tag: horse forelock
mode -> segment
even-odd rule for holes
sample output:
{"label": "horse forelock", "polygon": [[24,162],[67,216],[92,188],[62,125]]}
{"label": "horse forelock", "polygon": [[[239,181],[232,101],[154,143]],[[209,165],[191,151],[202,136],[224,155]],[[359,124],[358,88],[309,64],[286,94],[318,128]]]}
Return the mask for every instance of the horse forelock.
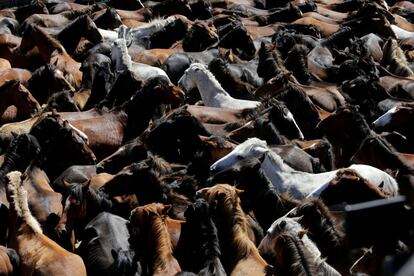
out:
{"label": "horse forelock", "polygon": [[18,171],[14,171],[7,174],[8,181],[9,183],[8,188],[11,193],[11,197],[13,200],[13,205],[18,217],[22,218],[27,225],[36,233],[42,233],[41,227],[39,223],[32,215],[29,209],[28,201],[27,196],[27,192],[24,188],[22,184],[21,176],[23,175]]}

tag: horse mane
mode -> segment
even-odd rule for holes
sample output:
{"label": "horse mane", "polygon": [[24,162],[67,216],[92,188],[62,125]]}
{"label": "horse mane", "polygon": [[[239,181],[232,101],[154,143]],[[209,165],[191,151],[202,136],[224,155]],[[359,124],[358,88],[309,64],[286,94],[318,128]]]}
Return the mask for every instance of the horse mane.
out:
{"label": "horse mane", "polygon": [[165,18],[158,16],[149,20],[149,22],[145,23],[138,27],[138,29],[145,28],[155,27],[158,28],[162,28],[176,20],[176,16],[170,16],[166,18]]}
{"label": "horse mane", "polygon": [[[291,233],[285,232],[281,232],[276,238],[274,244],[274,249],[278,254],[283,254],[283,261],[288,262],[287,267],[283,267],[287,275],[305,276],[318,275],[316,266],[312,256],[303,243],[299,236],[295,236]],[[282,250],[279,249],[278,246],[282,246]]]}
{"label": "horse mane", "polygon": [[149,153],[146,162],[153,170],[159,174],[159,176],[163,175],[170,174],[172,173],[172,169],[170,164],[164,159],[163,158],[151,153]]}
{"label": "horse mane", "polygon": [[207,202],[211,202],[219,198],[223,208],[222,210],[224,214],[218,214],[222,216],[231,230],[233,237],[232,245],[235,253],[234,260],[240,260],[257,250],[252,240],[249,238],[253,236],[252,229],[249,228],[249,224],[247,218],[240,205],[240,199],[237,194],[237,189],[226,184],[219,184],[214,187],[209,189],[215,189],[213,191],[209,190]]}
{"label": "horse mane", "polygon": [[201,70],[212,82],[216,87],[220,89],[228,96],[230,96],[228,92],[226,91],[225,90],[217,79],[212,72],[210,72],[206,66],[200,63],[194,63],[190,65],[191,70],[192,69],[197,68]]}
{"label": "horse mane", "polygon": [[271,44],[266,44],[262,42],[261,46],[258,52],[259,60],[259,64],[257,70],[258,75],[266,80],[266,81],[274,77],[280,73],[287,73],[289,72],[285,67],[279,52],[276,47]]}
{"label": "horse mane", "polygon": [[120,249],[117,251],[112,252],[112,254],[114,258],[114,262],[112,266],[112,273],[115,274],[120,273],[118,274],[124,275],[126,275],[122,273],[132,272],[136,272],[138,269],[137,261],[138,263],[137,257],[134,250],[128,249],[130,250],[124,250]]}
{"label": "horse mane", "polygon": [[351,198],[355,201],[347,202],[348,203],[357,203],[370,200],[383,199],[389,198],[389,196],[384,193],[376,186],[364,178],[359,175],[355,170],[346,168],[338,170],[335,178],[329,182],[329,186],[320,194],[321,198],[328,203],[332,198],[332,201],[334,197],[332,193],[336,194],[345,195],[350,193],[349,189],[352,189],[352,191],[355,195]]}
{"label": "horse mane", "polygon": [[311,77],[308,71],[307,60],[307,55],[309,51],[309,50],[305,45],[301,44],[297,44],[289,51],[287,57],[285,61],[286,68],[293,71],[293,73],[295,77],[299,82],[303,84],[307,84],[311,82]]}
{"label": "horse mane", "polygon": [[[19,163],[22,163],[21,158],[31,158],[27,159],[27,163],[22,166],[26,167],[31,160],[40,150],[40,146],[36,138],[30,134],[21,134],[14,139],[6,150],[3,164],[0,167],[0,178],[2,177],[12,169]],[[24,143],[27,137],[27,144],[21,153],[20,151],[21,144]],[[21,167],[17,169],[26,169],[23,167]]]}
{"label": "horse mane", "polygon": [[296,213],[299,216],[303,216],[300,223],[305,226],[309,231],[309,235],[311,239],[318,243],[318,247],[323,251],[323,255],[327,255],[334,250],[340,249],[343,245],[344,239],[344,233],[340,229],[335,219],[329,210],[323,202],[323,201],[317,198],[312,198],[308,199],[305,199],[302,203],[297,206]]}
{"label": "horse mane", "polygon": [[14,171],[7,174],[8,182],[9,182],[8,186],[8,190],[9,190],[11,194],[11,198],[13,199],[13,205],[18,217],[22,218],[25,223],[31,228],[34,233],[41,234],[43,233],[41,227],[39,223],[32,215],[29,209],[28,201],[27,196],[27,192],[24,188],[22,184],[22,173],[18,171]]}
{"label": "horse mane", "polygon": [[153,267],[155,272],[158,269],[165,269],[166,265],[165,261],[167,256],[172,250],[172,245],[165,222],[166,217],[162,215],[154,204],[150,204],[142,207],[143,211],[150,220],[151,237],[156,243],[152,258],[153,258],[154,263]]}
{"label": "horse mane", "polygon": [[400,76],[405,76],[403,77],[411,76],[414,74],[410,67],[408,62],[404,53],[396,41],[390,37],[385,43],[383,49],[384,56],[380,63],[383,65],[389,65],[391,71]]}
{"label": "horse mane", "polygon": [[127,67],[128,70],[130,70],[132,66],[132,61],[131,57],[128,52],[128,48],[127,46],[126,39],[124,38],[119,38],[114,41],[114,45],[118,45],[119,46],[121,51],[122,59],[123,64]]}
{"label": "horse mane", "polygon": [[321,45],[322,46],[332,47],[333,48],[337,46],[340,48],[342,48],[348,44],[353,35],[354,37],[354,33],[350,27],[343,27],[338,31],[323,39]]}

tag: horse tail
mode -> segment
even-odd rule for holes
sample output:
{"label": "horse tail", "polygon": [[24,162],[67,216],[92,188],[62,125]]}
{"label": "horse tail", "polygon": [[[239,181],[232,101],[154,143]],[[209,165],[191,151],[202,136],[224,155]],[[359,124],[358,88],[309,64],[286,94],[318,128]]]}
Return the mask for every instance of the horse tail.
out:
{"label": "horse tail", "polygon": [[18,217],[22,218],[25,223],[36,233],[42,233],[41,227],[39,223],[32,215],[29,209],[27,197],[27,192],[23,187],[21,178],[22,176],[21,172],[17,171],[12,171],[6,175],[8,182],[8,188],[10,195],[13,200],[13,207],[16,212]]}

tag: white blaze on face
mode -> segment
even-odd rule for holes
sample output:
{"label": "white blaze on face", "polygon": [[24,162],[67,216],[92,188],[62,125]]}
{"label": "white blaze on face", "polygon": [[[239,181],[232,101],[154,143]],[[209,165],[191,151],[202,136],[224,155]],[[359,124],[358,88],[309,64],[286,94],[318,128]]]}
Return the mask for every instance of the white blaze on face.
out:
{"label": "white blaze on face", "polygon": [[384,114],[378,118],[378,119],[373,122],[374,127],[382,127],[388,124],[391,120],[393,114],[397,112],[398,108],[397,107],[393,107]]}
{"label": "white blaze on face", "polygon": [[88,146],[89,144],[89,139],[87,135],[83,132],[77,128],[73,126],[73,125],[69,123],[69,126],[75,131],[79,134],[86,143]]}
{"label": "white blaze on face", "polygon": [[304,138],[304,136],[301,130],[297,124],[292,113],[289,111],[288,110],[287,116],[294,124],[297,129],[299,133],[299,137],[302,141]]}

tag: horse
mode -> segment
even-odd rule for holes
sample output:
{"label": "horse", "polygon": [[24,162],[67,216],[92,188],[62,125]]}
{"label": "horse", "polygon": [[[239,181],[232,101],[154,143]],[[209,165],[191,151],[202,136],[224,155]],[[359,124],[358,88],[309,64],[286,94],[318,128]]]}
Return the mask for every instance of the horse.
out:
{"label": "horse", "polygon": [[348,204],[354,204],[368,201],[373,200],[382,199],[386,199],[390,196],[380,190],[380,187],[378,187],[362,177],[354,170],[350,169],[342,169],[337,172],[336,177],[330,181],[329,186],[325,190],[321,192],[320,197],[326,205],[330,205],[339,204],[345,202]]}
{"label": "horse", "polygon": [[129,250],[130,248],[129,242],[128,221],[121,217],[107,212],[101,212],[87,224],[82,234],[82,242],[77,251],[84,261],[88,274],[94,274],[98,273],[102,275],[110,275],[115,265],[114,252],[125,251]]}
{"label": "horse", "polygon": [[[52,113],[41,118],[32,126],[30,133],[36,137],[41,145],[42,149],[36,159],[35,164],[44,170],[51,179],[53,181],[67,168],[72,165],[92,165],[96,164],[96,158],[93,152],[88,145],[89,140],[85,133],[82,132],[68,122],[63,120],[60,116]],[[58,161],[62,156],[55,153],[58,148],[59,152],[65,156],[65,160]],[[49,137],[50,133],[54,133],[53,137]]]}
{"label": "horse", "polygon": [[254,243],[254,234],[252,229],[248,222],[247,217],[241,208],[239,195],[241,191],[233,187],[226,184],[218,184],[210,188],[205,188],[198,191],[199,196],[203,197],[210,205],[217,201],[214,213],[223,255],[222,261],[227,273],[231,275],[249,274],[260,275],[266,275],[268,265],[260,255]]}
{"label": "horse", "polygon": [[203,102],[206,106],[235,109],[254,108],[258,107],[261,103],[257,101],[253,101],[236,99],[232,97],[224,90],[220,84],[212,74],[203,64],[199,63],[193,63],[185,72],[179,81],[179,86],[183,88],[187,91],[190,91],[192,88],[197,87],[203,100]]}
{"label": "horse", "polygon": [[71,55],[74,53],[82,37],[95,45],[103,41],[103,39],[97,27],[90,17],[86,15],[81,15],[73,21],[63,29],[56,34],[56,38],[63,46],[68,54]]}
{"label": "horse", "polygon": [[14,80],[22,82],[20,83],[25,83],[32,75],[30,71],[24,69],[14,68],[7,68],[10,63],[5,59],[5,60],[8,64],[3,65],[7,67],[0,71],[0,85],[2,85],[7,82]]}
{"label": "horse", "polygon": [[[184,100],[184,92],[170,83],[166,78],[158,76],[148,80],[139,91],[125,103],[110,110],[103,108],[102,109],[96,108],[81,112],[65,112],[61,113],[62,119],[66,120],[75,127],[88,136],[90,148],[98,155],[98,158],[102,158],[112,153],[124,143],[129,140],[137,137],[147,127],[155,112],[157,107],[161,103],[170,104],[174,106],[178,105]],[[9,142],[12,136],[10,132],[14,131],[18,133],[28,133],[31,127],[39,117],[37,117],[14,124],[7,124],[1,127],[0,132],[0,136],[5,142]]]}
{"label": "horse", "polygon": [[73,98],[79,108],[83,110],[86,110],[94,106],[103,100],[110,91],[115,78],[114,74],[111,69],[112,65],[112,60],[107,56],[103,54],[99,53],[91,53],[82,63],[81,69],[83,74],[82,77],[82,82],[81,89],[74,94]]}
{"label": "horse", "polygon": [[177,258],[183,270],[187,271],[191,271],[204,276],[211,275],[224,276],[226,273],[220,260],[221,255],[217,229],[213,221],[212,207],[203,199],[200,198],[195,201],[194,205],[190,206],[185,213],[186,221],[181,230],[180,240],[177,246],[176,253]]}
{"label": "horse", "polygon": [[[259,158],[264,154],[264,159],[261,166],[267,176],[275,187],[279,193],[287,192],[293,197],[299,199],[311,196],[319,196],[321,192],[327,188],[328,184],[336,175],[338,171],[332,171],[316,174],[311,174],[304,172],[300,172],[293,169],[282,160],[280,156],[269,149],[266,142],[256,138],[252,138],[237,146],[231,153],[219,160],[210,167],[211,171],[218,172],[235,164],[239,160],[251,157]],[[351,165],[349,168],[354,170],[363,177],[367,179],[377,186],[382,186],[382,190],[392,196],[398,195],[398,185],[394,178],[382,171],[374,167],[366,165]]]}
{"label": "horse", "polygon": [[255,89],[255,87],[247,82],[245,82],[240,79],[233,74],[228,65],[224,60],[220,58],[216,58],[209,63],[208,68],[213,74],[222,86],[224,90],[229,92],[230,96],[239,99],[251,100],[255,100],[252,94]]}
{"label": "horse", "polygon": [[[18,81],[12,80],[1,86],[0,87],[0,95],[1,99],[0,104],[0,108],[1,120],[3,123],[18,120],[23,120],[29,118],[40,110],[40,104],[33,96],[26,87],[25,87]],[[15,106],[17,109],[15,116],[8,116],[7,111],[10,106]]]}
{"label": "horse", "polygon": [[308,236],[299,222],[300,218],[280,217],[282,218],[277,219],[267,231],[265,238],[261,242],[258,248],[261,254],[272,261],[276,268],[282,267],[282,273],[289,273],[286,275],[295,275],[298,273],[304,273],[310,275],[334,275],[339,276],[341,274],[333,268],[322,258],[321,253],[315,244]]}
{"label": "horse", "polygon": [[112,154],[103,159],[97,164],[96,168],[97,172],[105,172],[115,174],[119,172],[123,168],[135,162],[139,162],[149,157],[145,146],[141,139],[138,138],[128,142],[119,148]]}
{"label": "horse", "polygon": [[86,270],[83,262],[80,257],[65,250],[56,243],[43,234],[42,230],[39,224],[30,212],[27,199],[27,193],[22,184],[21,179],[21,172],[14,171],[7,174],[8,184],[8,196],[10,199],[11,213],[10,220],[13,227],[9,233],[9,245],[16,250],[21,257],[21,273],[26,274],[51,275],[55,274],[64,275],[86,275]]}
{"label": "horse", "polygon": [[139,253],[142,249],[146,254],[143,254],[141,263],[143,267],[143,271],[153,275],[174,275],[182,270],[173,255],[173,248],[167,224],[167,213],[171,207],[170,205],[165,205],[158,203],[152,203],[139,207],[138,207],[131,212],[130,221],[130,228],[129,228],[132,241],[132,245]]}
{"label": "horse", "polygon": [[114,63],[115,61],[115,72],[119,73],[125,70],[131,70],[134,74],[138,76],[139,79],[143,81],[147,80],[152,77],[158,76],[162,76],[169,79],[167,74],[160,68],[141,63],[133,62],[128,52],[125,39],[121,38],[114,41],[113,48],[112,46],[111,56]]}
{"label": "horse", "polygon": [[19,49],[22,53],[26,53],[34,47],[37,46],[45,64],[50,63],[55,64],[57,68],[62,71],[65,77],[75,88],[79,88],[82,78],[82,73],[80,70],[81,64],[73,59],[66,51],[62,44],[48,34],[38,26],[30,25],[30,27],[26,30],[21,42]]}
{"label": "horse", "polygon": [[390,109],[385,113],[375,120],[372,124],[374,130],[378,132],[387,131],[396,131],[400,133],[406,137],[410,142],[414,138],[414,134],[411,130],[411,128],[407,128],[410,118],[413,118],[414,111],[413,107],[407,106],[397,106]]}
{"label": "horse", "polygon": [[[37,140],[34,136],[27,134],[23,134],[19,135],[15,134],[13,139],[11,143],[5,151],[2,164],[0,168],[0,179],[4,178],[6,174],[14,170],[24,171],[29,165],[35,157],[40,151],[40,146]],[[6,196],[6,185],[0,180],[0,204],[4,207],[8,207],[8,202]]]}
{"label": "horse", "polygon": [[381,65],[386,66],[387,69],[392,73],[399,76],[406,77],[412,76],[414,73],[410,68],[405,56],[398,44],[396,40],[389,38],[385,43],[383,49],[383,57],[381,61]]}
{"label": "horse", "polygon": [[48,64],[40,67],[35,70],[30,78],[26,84],[27,88],[41,105],[47,102],[50,96],[51,96],[55,93],[62,91],[71,91],[75,92],[75,88],[65,78],[64,73],[60,70],[53,64]]}
{"label": "horse", "polygon": [[0,246],[0,275],[4,275],[6,276],[10,275],[15,275],[19,271],[20,261],[20,257],[19,257],[14,249],[3,247],[5,246]]}
{"label": "horse", "polygon": [[255,158],[249,158],[238,162],[230,168],[217,173],[212,176],[208,180],[209,184],[214,183],[220,183],[224,182],[229,183],[234,183],[237,188],[242,190],[245,192],[241,196],[243,207],[246,211],[252,211],[260,226],[264,229],[268,229],[273,222],[280,217],[281,217],[297,206],[297,201],[285,194],[279,194],[275,189],[260,167],[261,161]]}
{"label": "horse", "polygon": [[211,24],[201,21],[194,21],[194,22],[187,32],[182,42],[182,46],[184,51],[189,52],[201,52],[208,48],[211,45],[217,42],[219,38],[216,32],[216,29],[214,25],[210,23]]}
{"label": "horse", "polygon": [[73,183],[83,183],[87,181],[93,177],[97,174],[97,165],[74,165],[69,167],[58,176],[51,184],[52,188],[56,191],[66,196],[65,192],[69,185]]}

